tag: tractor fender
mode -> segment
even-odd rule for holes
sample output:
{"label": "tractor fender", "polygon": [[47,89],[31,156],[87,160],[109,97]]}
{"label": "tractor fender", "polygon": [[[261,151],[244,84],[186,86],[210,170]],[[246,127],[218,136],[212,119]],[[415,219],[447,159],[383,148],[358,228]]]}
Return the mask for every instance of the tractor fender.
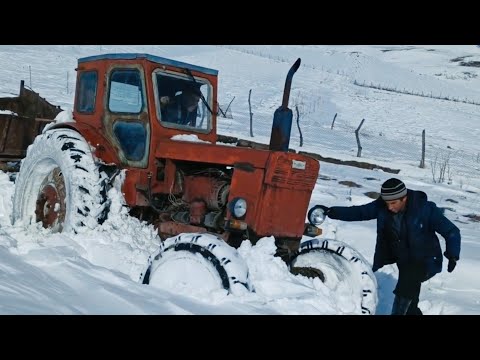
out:
{"label": "tractor fender", "polygon": [[50,126],[47,131],[51,129],[71,129],[80,133],[86,140],[92,149],[94,155],[106,164],[120,164],[120,161],[117,155],[118,151],[111,143],[108,139],[99,132],[98,129],[90,125],[84,123],[70,122],[61,122]]}

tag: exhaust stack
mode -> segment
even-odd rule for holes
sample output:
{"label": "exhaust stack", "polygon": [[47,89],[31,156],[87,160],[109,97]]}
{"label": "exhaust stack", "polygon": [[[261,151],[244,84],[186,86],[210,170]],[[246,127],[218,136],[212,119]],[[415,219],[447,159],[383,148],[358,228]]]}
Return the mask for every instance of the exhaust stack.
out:
{"label": "exhaust stack", "polygon": [[283,96],[282,105],[275,110],[270,141],[269,149],[273,151],[288,151],[293,117],[293,112],[288,107],[292,79],[294,74],[298,69],[302,60],[299,57],[296,62],[292,66],[287,74]]}

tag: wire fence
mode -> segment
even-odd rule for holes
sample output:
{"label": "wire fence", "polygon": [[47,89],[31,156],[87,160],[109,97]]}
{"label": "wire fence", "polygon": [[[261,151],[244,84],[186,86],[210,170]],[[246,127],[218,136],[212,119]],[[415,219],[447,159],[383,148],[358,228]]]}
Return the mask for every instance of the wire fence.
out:
{"label": "wire fence", "polygon": [[[337,121],[332,124],[320,123],[307,118],[299,120],[300,132],[297,128],[295,110],[293,110],[294,120],[292,126],[290,146],[299,149],[301,131],[303,147],[316,146],[320,150],[327,149],[340,155],[357,156],[358,145],[355,134],[358,124],[354,125],[345,121]],[[359,131],[359,139],[362,149],[358,161],[379,161],[389,163],[396,162],[419,166],[422,158],[422,134],[411,134],[411,136],[394,137],[386,131],[374,132],[366,128]],[[480,178],[480,153],[463,149],[453,149],[447,146],[446,148],[429,142],[429,136],[427,132],[425,148],[425,169],[430,170],[432,181],[440,183],[449,183],[460,177]],[[222,129],[227,131],[234,128],[238,128],[239,124],[244,124],[244,128],[249,126],[249,121],[245,115],[237,116],[233,110],[226,118],[219,117],[219,132],[225,134]],[[271,130],[272,117],[257,115],[254,120],[253,125],[255,134],[269,138]],[[249,139],[248,134],[245,139]],[[259,140],[250,138],[250,140]]]}
{"label": "wire fence", "polygon": [[[435,182],[451,182],[455,176],[472,177],[480,177],[480,153],[461,149],[454,149],[429,143],[429,138],[427,132],[425,144],[425,167],[431,170],[432,178]],[[417,137],[399,140],[398,138],[392,138],[386,133],[375,134],[367,131],[360,130],[359,134],[359,138],[362,148],[362,157],[366,158],[377,159],[383,161],[390,162],[394,161],[420,164],[422,157],[422,137],[420,132]],[[352,126],[342,124],[338,124],[335,131],[347,133],[346,141],[351,146],[357,146],[354,133],[356,129]],[[413,141],[414,138],[418,138],[418,141]]]}

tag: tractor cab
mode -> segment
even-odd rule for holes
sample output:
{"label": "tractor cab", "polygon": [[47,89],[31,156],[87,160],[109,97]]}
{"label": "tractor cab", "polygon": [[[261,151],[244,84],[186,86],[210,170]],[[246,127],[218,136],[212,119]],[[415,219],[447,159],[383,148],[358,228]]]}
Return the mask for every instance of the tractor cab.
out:
{"label": "tractor cab", "polygon": [[[160,140],[181,134],[195,134],[199,139],[210,142],[216,142],[216,101],[217,71],[160,57],[143,54],[108,54],[78,59],[77,88],[73,116],[77,124],[94,128],[102,134],[106,143],[113,149],[112,153],[117,154],[119,162],[126,167],[147,168],[153,159],[154,150],[159,146]],[[97,156],[103,159],[101,152]]]}

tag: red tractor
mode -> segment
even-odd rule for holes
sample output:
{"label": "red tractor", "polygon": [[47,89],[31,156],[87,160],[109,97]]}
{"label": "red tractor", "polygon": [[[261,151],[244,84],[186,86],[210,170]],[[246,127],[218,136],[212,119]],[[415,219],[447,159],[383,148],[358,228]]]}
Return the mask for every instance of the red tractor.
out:
{"label": "red tractor", "polygon": [[[292,78],[300,64],[300,59],[291,67],[286,80],[282,105],[275,111],[269,150],[260,150],[217,143],[217,111],[218,71],[148,54],[106,54],[78,59],[76,90],[72,121],[51,123],[30,146],[17,176],[14,200],[13,221],[27,224],[39,222],[54,232],[82,232],[100,225],[108,216],[110,202],[107,193],[115,178],[122,177],[122,193],[131,215],[155,225],[162,240],[161,250],[153,256],[141,280],[146,284],[161,284],[165,271],[177,272],[179,277],[187,276],[175,266],[185,255],[199,257],[209,266],[205,273],[214,274],[211,281],[232,292],[239,287],[253,291],[247,269],[235,249],[247,238],[254,244],[262,237],[274,236],[279,255],[295,273],[319,277],[328,283],[328,270],[333,267],[341,273],[349,273],[357,262],[363,264],[356,281],[364,281],[367,293],[359,294],[366,312],[373,312],[376,304],[376,287],[375,278],[365,260],[346,244],[315,238],[302,242],[303,236],[320,236],[318,214],[311,214],[310,224],[305,222],[311,195],[318,177],[319,165],[317,160],[288,150],[292,117],[288,102]],[[306,260],[313,254],[327,258],[328,269]]]}

